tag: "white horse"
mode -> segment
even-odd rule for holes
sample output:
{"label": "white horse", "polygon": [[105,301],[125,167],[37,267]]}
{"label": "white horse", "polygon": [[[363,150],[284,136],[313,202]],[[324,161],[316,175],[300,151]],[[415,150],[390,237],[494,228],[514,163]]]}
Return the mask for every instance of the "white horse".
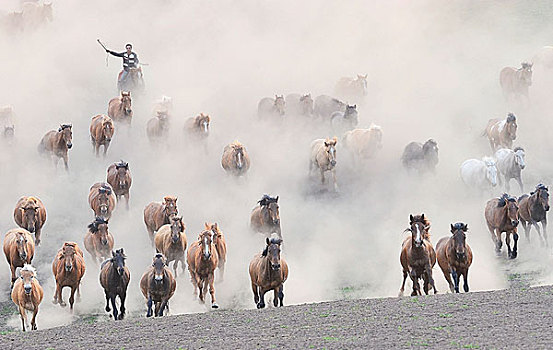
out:
{"label": "white horse", "polygon": [[499,179],[500,185],[502,181],[501,175],[504,179],[506,192],[510,190],[510,180],[514,178],[519,184],[521,192],[524,192],[521,176],[521,172],[525,167],[525,150],[521,147],[515,147],[514,150],[503,148],[496,151],[495,156],[497,168],[500,173]]}
{"label": "white horse", "polygon": [[482,160],[474,159],[470,159],[463,162],[460,169],[461,178],[466,185],[481,190],[491,189],[497,185],[497,171],[496,164],[493,158],[489,157],[483,157]]}
{"label": "white horse", "polygon": [[358,162],[362,159],[365,160],[374,158],[376,154],[382,147],[382,135],[383,135],[381,127],[373,124],[367,129],[356,129],[349,131],[344,134],[343,141],[344,146],[352,156],[354,162]]}

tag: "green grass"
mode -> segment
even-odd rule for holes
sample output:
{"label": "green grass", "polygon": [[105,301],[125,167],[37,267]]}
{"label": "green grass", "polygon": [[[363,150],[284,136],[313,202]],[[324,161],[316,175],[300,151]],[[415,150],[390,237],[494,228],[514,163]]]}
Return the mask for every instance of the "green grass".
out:
{"label": "green grass", "polygon": [[327,313],[323,313],[318,316],[322,317],[327,317],[330,315]]}
{"label": "green grass", "polygon": [[453,315],[448,313],[443,313],[438,315],[440,316],[438,317],[445,318],[449,318],[453,317]]}
{"label": "green grass", "polygon": [[322,339],[326,341],[338,341],[339,339],[338,337],[328,336],[324,336]]}
{"label": "green grass", "polygon": [[479,345],[473,344],[468,344],[461,346],[466,349],[479,349],[480,347]]}

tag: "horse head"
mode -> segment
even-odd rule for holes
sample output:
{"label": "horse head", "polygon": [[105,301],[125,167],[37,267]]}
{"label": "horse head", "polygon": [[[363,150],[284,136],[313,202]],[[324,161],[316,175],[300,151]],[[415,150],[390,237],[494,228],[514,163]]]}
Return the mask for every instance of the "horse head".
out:
{"label": "horse head", "polygon": [[279,196],[273,197],[268,196],[270,195],[264,195],[260,201],[258,201],[262,208],[262,213],[264,221],[269,223],[272,225],[276,226],[280,225],[279,207],[278,202]]}
{"label": "horse head", "polygon": [[22,261],[26,261],[29,253],[27,250],[27,241],[28,243],[26,236],[24,232],[17,232],[16,240],[17,250],[19,257]]}
{"label": "horse head", "polygon": [[337,158],[336,151],[337,138],[335,135],[332,139],[328,139],[328,137],[324,142],[325,149],[327,156],[327,158],[331,166],[335,166],[337,161],[336,158]]}
{"label": "horse head", "polygon": [[113,121],[111,120],[107,120],[102,122],[102,127],[105,141],[110,142],[113,136],[114,132],[114,128]]}
{"label": "horse head", "polygon": [[371,138],[376,146],[377,149],[382,149],[383,145],[382,141],[383,135],[382,129],[379,125],[371,124],[369,128],[369,133],[371,137]]}
{"label": "horse head", "polygon": [[117,271],[120,276],[124,275],[125,267],[125,262],[126,256],[124,252],[122,247],[114,252],[112,250],[112,258],[110,259],[114,267]]}
{"label": "horse head", "polygon": [[517,125],[516,120],[516,116],[512,113],[508,113],[508,115],[506,119],[506,124],[505,126],[506,132],[511,140],[515,140],[516,138]]}
{"label": "horse head", "polygon": [[240,142],[236,141],[235,142],[231,144],[233,151],[233,157],[236,167],[241,170],[244,166],[244,156],[245,148]]}
{"label": "horse head", "polygon": [[[416,216],[410,215],[410,219],[409,228],[405,230],[412,233],[413,243],[415,246],[420,247],[422,244],[422,240],[426,239],[430,239],[430,222],[424,213]],[[420,234],[419,238],[415,237]]]}
{"label": "horse head", "polygon": [[521,67],[519,70],[521,79],[527,86],[531,86],[532,84],[532,69],[533,63],[523,62],[522,64],[521,62]]}
{"label": "horse head", "polygon": [[76,244],[77,243],[71,242],[65,242],[63,247],[62,250],[62,259],[60,259],[64,261],[64,267],[67,272],[71,272],[73,269],[75,264]]}
{"label": "horse head", "polygon": [[157,283],[161,283],[164,279],[166,262],[166,259],[164,255],[160,253],[158,253],[154,256],[152,265],[154,268],[154,281],[157,285]]}
{"label": "horse head", "polygon": [[166,218],[169,219],[173,217],[174,216],[178,215],[177,200],[178,198],[175,196],[165,196],[164,198],[163,209],[165,213]]}
{"label": "horse head", "polygon": [[310,92],[309,94],[303,95],[300,97],[300,101],[301,113],[304,115],[312,115],[314,112],[314,102],[312,98]]}
{"label": "horse head", "polygon": [[516,198],[509,196],[506,192],[499,198],[498,207],[505,208],[507,218],[512,226],[515,227],[519,224],[518,216],[518,212],[519,208]]}
{"label": "horse head", "polygon": [[524,169],[525,167],[525,152],[523,148],[521,147],[515,147],[513,151],[515,156],[515,163],[520,169]]}
{"label": "horse head", "polygon": [[22,221],[24,228],[28,230],[29,232],[34,233],[38,229],[39,213],[38,214],[39,207],[37,202],[35,198],[30,197],[25,204],[21,207],[22,215]]}
{"label": "horse head", "polygon": [[210,119],[209,115],[206,115],[202,113],[200,113],[200,115],[196,117],[196,126],[198,129],[199,130],[205,134],[208,134],[209,132]]}
{"label": "horse head", "polygon": [[23,268],[20,271],[20,278],[22,279],[23,283],[24,291],[26,295],[31,295],[32,289],[32,280],[37,277],[36,276],[36,271],[34,267],[33,267],[29,264],[24,264]]}
{"label": "horse head", "polygon": [[108,215],[107,214],[109,209],[110,201],[110,197],[112,193],[112,189],[110,185],[106,183],[103,183],[98,189],[98,200],[100,212],[102,216]]}
{"label": "horse head", "polygon": [[129,176],[127,176],[129,170],[129,166],[128,163],[121,160],[120,162],[116,163],[115,164],[117,174],[116,175],[120,189],[127,189],[129,186]]}
{"label": "horse head", "polygon": [[182,220],[182,216],[173,216],[171,219],[171,235],[172,243],[176,243],[180,240],[181,236],[181,233],[183,233],[185,229],[185,226]]}
{"label": "horse head", "polygon": [[463,223],[459,222],[451,225],[451,231],[454,244],[455,253],[458,260],[464,260],[466,257],[466,244],[465,246],[466,238],[466,233],[468,229],[468,225]]}
{"label": "horse head", "polygon": [[367,82],[368,74],[362,75],[357,74],[357,78],[355,80],[356,83],[361,87],[363,91],[363,95],[366,96],[367,94]]}
{"label": "horse head", "polygon": [[275,97],[274,106],[276,110],[280,115],[284,115],[285,113],[285,100],[283,95],[275,95]]}
{"label": "horse head", "polygon": [[535,192],[537,197],[537,201],[544,211],[549,211],[550,207],[549,202],[549,198],[548,189],[545,185],[541,184],[537,184]]}
{"label": "horse head", "polygon": [[14,125],[10,125],[8,126],[4,126],[4,137],[7,138],[13,138],[13,137],[15,133],[15,129]]}
{"label": "horse head", "polygon": [[213,233],[211,229],[206,229],[201,232],[199,236],[199,245],[201,246],[202,252],[202,259],[204,260],[208,260],[212,257],[212,253]]}
{"label": "horse head", "polygon": [[59,133],[62,133],[62,137],[68,149],[72,149],[72,124],[62,124],[58,130]]}
{"label": "horse head", "polygon": [[121,107],[126,115],[128,115],[132,113],[132,108],[131,104],[132,104],[130,91],[121,91],[121,97],[120,99],[121,103]]}
{"label": "horse head", "polygon": [[358,122],[358,113],[356,107],[356,105],[347,105],[344,114],[344,119],[349,120],[352,125],[352,126],[356,126]]}
{"label": "horse head", "polygon": [[278,271],[281,267],[280,256],[281,250],[280,245],[281,247],[282,240],[278,238],[266,238],[266,243],[267,245],[263,251],[262,256],[267,257],[270,263],[271,269],[274,271]]}
{"label": "horse head", "polygon": [[485,163],[486,169],[486,178],[490,183],[493,187],[497,185],[497,167],[494,159],[490,157],[485,157],[481,160]]}
{"label": "horse head", "polygon": [[91,233],[96,235],[100,237],[100,241],[103,246],[104,244],[104,246],[108,244],[108,221],[103,218],[98,216],[92,223],[88,225],[88,227]]}
{"label": "horse head", "polygon": [[210,224],[206,222],[204,225],[206,230],[211,230],[213,243],[217,246],[218,242],[218,240],[222,238],[222,232],[219,228],[218,224],[216,222],[212,224]]}

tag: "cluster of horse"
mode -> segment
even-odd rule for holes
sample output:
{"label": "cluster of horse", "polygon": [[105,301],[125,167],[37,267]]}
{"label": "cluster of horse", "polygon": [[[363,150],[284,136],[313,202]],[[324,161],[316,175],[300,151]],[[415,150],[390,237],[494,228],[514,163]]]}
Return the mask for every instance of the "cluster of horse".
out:
{"label": "cluster of horse", "polygon": [[52,22],[53,18],[53,7],[51,2],[40,2],[37,0],[26,0],[21,2],[21,10],[10,12],[0,17],[0,29],[12,35],[27,32],[31,32],[48,22]]}

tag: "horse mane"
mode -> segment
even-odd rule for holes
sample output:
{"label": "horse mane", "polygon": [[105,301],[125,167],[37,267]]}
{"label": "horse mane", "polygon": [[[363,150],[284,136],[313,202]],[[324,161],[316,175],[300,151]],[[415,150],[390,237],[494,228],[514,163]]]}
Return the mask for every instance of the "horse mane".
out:
{"label": "horse mane", "polygon": [[239,147],[243,147],[243,144],[240,142],[236,140],[237,141],[234,141],[229,145],[234,148]]}
{"label": "horse mane", "polygon": [[271,244],[276,244],[280,245],[282,243],[282,239],[278,238],[267,238],[267,244],[263,251],[262,252],[262,256],[265,257],[266,257],[268,253],[268,249]]}
{"label": "horse mane", "polygon": [[521,151],[525,152],[523,148],[519,146],[518,146],[514,148],[513,151],[514,152],[516,153],[517,151]]}
{"label": "horse mane", "polygon": [[527,62],[523,62],[522,61],[521,66],[522,69],[531,68],[533,64]]}
{"label": "horse mane", "polygon": [[115,165],[117,169],[119,168],[123,168],[123,167],[128,169],[128,162],[126,162],[122,160],[121,160],[117,163],[115,163]]}
{"label": "horse mane", "polygon": [[60,132],[67,128],[71,129],[72,128],[72,124],[61,124],[59,130],[58,128],[58,132]]}
{"label": "horse mane", "polygon": [[506,123],[507,121],[508,123],[516,121],[516,116],[511,112],[509,112],[506,119]]}
{"label": "horse mane", "polygon": [[456,222],[458,223],[452,224],[452,228],[456,230],[462,230],[463,232],[467,232],[468,228],[469,227],[465,224],[461,222]]}
{"label": "horse mane", "polygon": [[88,225],[89,230],[93,233],[96,233],[98,230],[98,225],[104,224],[108,224],[108,220],[105,220],[104,218],[97,216],[93,222]]}
{"label": "horse mane", "polygon": [[270,195],[266,194],[264,194],[262,198],[257,202],[261,205],[259,206],[265,206],[271,203],[277,203],[278,201],[278,196],[276,197],[271,197]]}

